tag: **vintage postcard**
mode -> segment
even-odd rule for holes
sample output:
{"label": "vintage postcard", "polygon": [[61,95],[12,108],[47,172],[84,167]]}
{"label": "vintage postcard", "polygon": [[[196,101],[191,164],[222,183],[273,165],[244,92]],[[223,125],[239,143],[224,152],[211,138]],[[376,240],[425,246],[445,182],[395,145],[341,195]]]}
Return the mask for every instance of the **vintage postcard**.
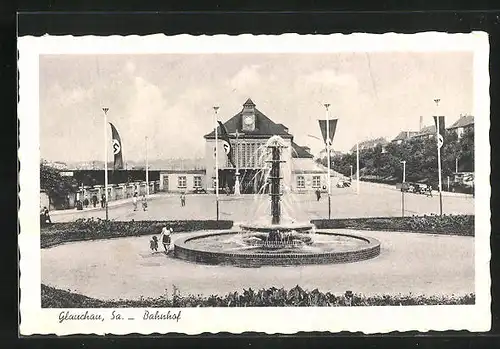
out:
{"label": "vintage postcard", "polygon": [[255,332],[292,334],[302,331],[385,333],[393,331],[465,330],[482,331],[490,330],[490,241],[489,47],[487,34],[476,32],[465,34],[427,33],[414,34],[352,35],[206,36],[20,37],[19,42],[20,211],[20,334],[117,334]]}

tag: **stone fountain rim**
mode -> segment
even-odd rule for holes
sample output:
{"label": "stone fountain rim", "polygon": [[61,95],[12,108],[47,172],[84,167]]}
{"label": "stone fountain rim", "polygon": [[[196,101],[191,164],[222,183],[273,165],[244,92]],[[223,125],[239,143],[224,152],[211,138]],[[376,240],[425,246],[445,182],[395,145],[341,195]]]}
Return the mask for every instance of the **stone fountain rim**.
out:
{"label": "stone fountain rim", "polygon": [[315,224],[309,223],[284,223],[278,224],[272,225],[274,224],[260,223],[243,223],[238,225],[241,229],[258,230],[292,230],[296,229],[300,230],[309,229],[313,229]]}
{"label": "stone fountain rim", "polygon": [[[233,230],[229,231],[220,231],[212,233],[196,235],[179,239],[174,242],[174,253],[180,249],[224,257],[253,258],[257,258],[261,260],[276,260],[296,257],[317,258],[355,254],[377,250],[377,253],[369,258],[372,258],[380,254],[380,241],[374,238],[355,234],[351,234],[319,231],[315,233],[319,235],[342,236],[362,240],[367,242],[366,246],[359,247],[339,252],[303,253],[280,253],[272,254],[260,253],[212,251],[198,247],[189,246],[186,244],[190,241],[214,236],[229,235],[236,235],[241,233]],[[355,260],[355,261],[367,259],[368,258],[360,258]]]}

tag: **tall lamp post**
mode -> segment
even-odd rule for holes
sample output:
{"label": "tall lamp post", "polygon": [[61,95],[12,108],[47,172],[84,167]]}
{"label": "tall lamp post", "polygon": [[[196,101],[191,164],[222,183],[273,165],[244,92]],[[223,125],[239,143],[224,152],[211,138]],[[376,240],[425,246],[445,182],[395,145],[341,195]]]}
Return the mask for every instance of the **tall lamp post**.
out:
{"label": "tall lamp post", "polygon": [[360,186],[360,182],[359,184],[360,178],[359,179],[360,173],[360,167],[359,148],[359,142],[357,139],[356,148],[356,162],[357,166],[356,181],[356,192],[359,196]]}
{"label": "tall lamp post", "polygon": [[353,165],[350,165],[350,178],[352,184],[353,170]]}
{"label": "tall lamp post", "polygon": [[236,154],[236,163],[235,176],[235,180],[234,195],[236,196],[240,196],[240,180],[239,175],[240,177],[239,168],[239,136],[240,134],[237,129],[235,133],[236,140],[234,150]]}
{"label": "tall lamp post", "polygon": [[404,186],[406,174],[406,160],[405,162],[404,160],[400,162],[403,164],[402,185],[401,187],[402,199],[402,216],[403,218],[405,213],[404,202]]}
{"label": "tall lamp post", "polygon": [[216,184],[215,188],[216,194],[216,219],[218,222],[219,218],[219,173],[218,166],[219,166],[218,161],[218,130],[217,115],[219,107],[214,105],[213,110],[214,108],[215,126],[215,172]]}
{"label": "tall lamp post", "polygon": [[148,153],[148,138],[149,137],[145,136],[145,148],[146,162],[145,166],[146,186],[146,197],[149,198],[149,172]]}

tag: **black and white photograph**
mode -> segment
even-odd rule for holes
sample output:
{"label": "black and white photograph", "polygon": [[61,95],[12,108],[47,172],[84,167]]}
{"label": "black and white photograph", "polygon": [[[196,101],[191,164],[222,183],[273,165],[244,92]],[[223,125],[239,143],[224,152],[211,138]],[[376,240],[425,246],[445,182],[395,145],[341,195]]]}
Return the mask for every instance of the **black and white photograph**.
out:
{"label": "black and white photograph", "polygon": [[295,333],[299,331],[361,331],[368,333],[413,330],[488,330],[490,321],[489,260],[489,121],[488,40],[482,33],[461,34],[427,33],[410,35],[251,36],[231,37],[154,36],[129,38],[69,37],[21,38],[20,47],[20,208],[21,333],[182,333],[262,331],[269,333]]}

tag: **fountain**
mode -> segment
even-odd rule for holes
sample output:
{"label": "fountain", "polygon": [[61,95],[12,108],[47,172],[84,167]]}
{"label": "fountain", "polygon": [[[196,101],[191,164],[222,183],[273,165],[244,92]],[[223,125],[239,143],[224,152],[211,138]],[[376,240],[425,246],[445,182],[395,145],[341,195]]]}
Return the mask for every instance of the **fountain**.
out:
{"label": "fountain", "polygon": [[352,234],[346,234],[327,232],[316,232],[313,223],[282,222],[282,187],[281,164],[286,162],[281,158],[282,150],[288,146],[280,136],[273,136],[266,143],[268,157],[264,162],[271,165],[267,167],[266,184],[271,200],[271,222],[257,223],[253,222],[241,224],[238,230],[204,234],[177,240],[175,243],[174,256],[179,259],[208,264],[228,264],[243,267],[253,267],[267,265],[290,265],[340,263],[354,262],[376,257],[380,254],[380,243],[375,239]]}

